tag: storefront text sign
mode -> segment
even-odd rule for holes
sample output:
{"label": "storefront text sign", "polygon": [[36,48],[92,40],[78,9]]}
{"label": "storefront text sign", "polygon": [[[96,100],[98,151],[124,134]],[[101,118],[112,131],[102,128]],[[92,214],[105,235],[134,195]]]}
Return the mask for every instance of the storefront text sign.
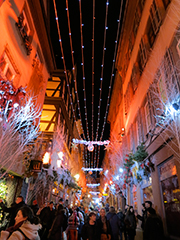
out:
{"label": "storefront text sign", "polygon": [[164,181],[163,180],[177,174],[177,171],[176,166],[174,162],[174,159],[170,160],[163,164],[164,165],[159,168],[160,170],[160,181]]}

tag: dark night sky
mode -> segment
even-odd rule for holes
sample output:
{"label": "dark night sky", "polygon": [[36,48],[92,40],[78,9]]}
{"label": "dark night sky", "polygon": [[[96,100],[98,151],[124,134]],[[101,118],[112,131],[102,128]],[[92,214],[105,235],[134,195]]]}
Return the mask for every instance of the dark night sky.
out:
{"label": "dark night sky", "polygon": [[[106,46],[103,77],[102,96],[98,141],[99,140],[102,130],[107,102],[108,93],[112,70],[113,59],[115,47],[115,42],[117,33],[119,16],[121,3],[122,0],[110,0],[109,2],[108,13],[106,39]],[[84,51],[85,84],[86,84],[87,114],[88,118],[90,139],[92,130],[91,128],[92,108],[91,102],[92,98],[92,35],[93,13],[93,0],[82,0],[82,23],[84,24],[83,29]],[[102,58],[103,54],[104,31],[105,27],[106,0],[95,0],[95,31],[94,44],[95,48],[94,59],[94,95],[94,136],[96,136],[97,121],[99,98],[99,94]],[[77,77],[78,93],[80,102],[82,121],[84,128],[85,135],[87,136],[85,120],[84,119],[84,106],[83,83],[81,60],[81,46],[80,23],[79,0],[69,0],[69,9],[71,29],[72,41],[73,46],[75,63],[77,67]],[[66,6],[66,0],[56,1],[59,22],[65,59],[67,69],[72,70],[72,65],[69,36]],[[64,69],[61,57],[61,52],[60,48],[57,28],[55,19],[53,1],[51,1],[51,37],[55,56],[57,65],[57,68]],[[109,124],[106,122],[103,140],[109,139]],[[101,166],[104,153],[103,147],[101,147],[100,161],[99,166]],[[123,9],[126,1],[124,0]],[[122,24],[122,17],[121,22]]]}

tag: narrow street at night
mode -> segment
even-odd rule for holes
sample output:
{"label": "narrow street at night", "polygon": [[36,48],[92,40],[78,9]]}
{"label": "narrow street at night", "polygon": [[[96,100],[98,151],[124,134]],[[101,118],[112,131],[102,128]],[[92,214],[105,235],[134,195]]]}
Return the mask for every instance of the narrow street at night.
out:
{"label": "narrow street at night", "polygon": [[0,170],[0,240],[180,240],[180,0],[0,0]]}

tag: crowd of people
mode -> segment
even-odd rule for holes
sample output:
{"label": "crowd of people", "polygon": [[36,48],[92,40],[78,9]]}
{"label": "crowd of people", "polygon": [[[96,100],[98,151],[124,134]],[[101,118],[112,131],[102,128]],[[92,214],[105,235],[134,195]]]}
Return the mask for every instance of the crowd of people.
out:
{"label": "crowd of people", "polygon": [[91,209],[85,212],[83,206],[79,206],[70,207],[67,199],[64,203],[63,197],[59,199],[59,203],[55,205],[52,201],[46,204],[41,208],[39,208],[36,199],[31,206],[27,206],[24,201],[23,197],[19,196],[14,204],[9,209],[5,206],[2,200],[0,200],[0,206],[4,212],[9,213],[9,217],[8,226],[3,230],[1,232],[0,240],[46,240],[48,239],[53,240],[65,240],[63,239],[77,240],[134,240],[136,235],[136,230],[138,218],[141,222],[141,226],[143,231],[143,240],[163,240],[164,238],[163,225],[160,217],[152,206],[152,202],[148,201],[142,204],[142,215],[135,213],[133,207],[126,205],[124,213],[120,208],[118,212],[116,212],[114,207],[107,204],[102,209]]}

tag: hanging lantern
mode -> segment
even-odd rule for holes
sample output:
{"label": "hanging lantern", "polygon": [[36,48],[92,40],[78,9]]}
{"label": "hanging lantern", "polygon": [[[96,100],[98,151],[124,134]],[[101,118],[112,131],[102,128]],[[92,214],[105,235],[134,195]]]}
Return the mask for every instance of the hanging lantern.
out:
{"label": "hanging lantern", "polygon": [[89,171],[89,174],[92,175],[92,171]]}

